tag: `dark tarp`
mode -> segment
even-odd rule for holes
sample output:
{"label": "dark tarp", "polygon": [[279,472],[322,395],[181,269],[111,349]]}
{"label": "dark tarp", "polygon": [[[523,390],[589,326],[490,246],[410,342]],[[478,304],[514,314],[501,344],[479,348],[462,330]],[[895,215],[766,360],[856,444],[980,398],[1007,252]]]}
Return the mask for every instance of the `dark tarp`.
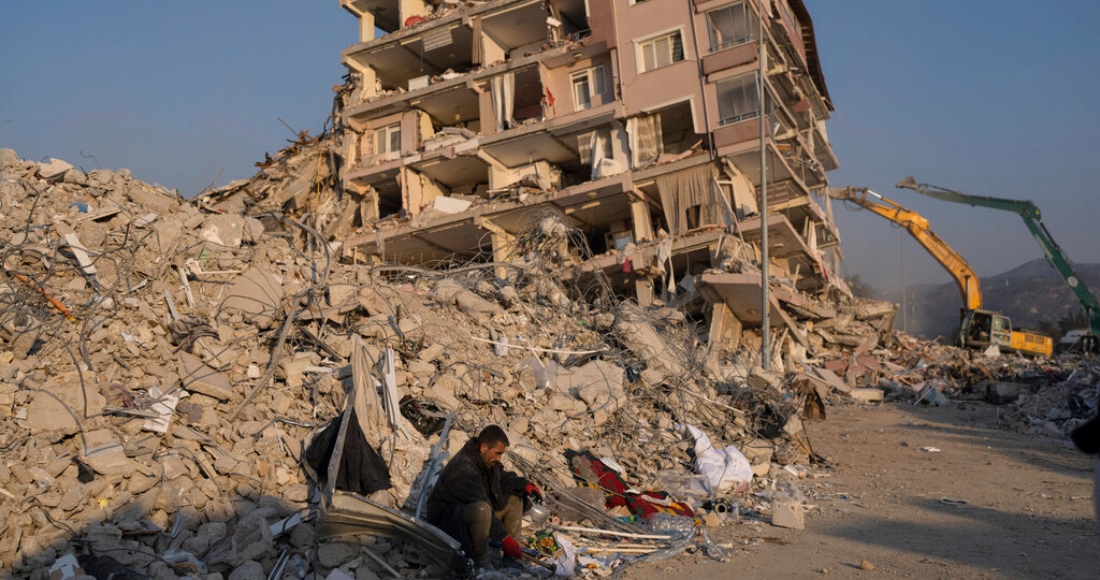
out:
{"label": "dark tarp", "polygon": [[[313,437],[306,451],[303,459],[321,488],[347,491],[367,496],[376,491],[392,487],[388,469],[381,455],[370,445],[362,431],[354,409],[349,406],[346,412],[334,419]],[[338,443],[342,443],[337,465],[330,466]],[[327,480],[331,472],[330,467],[335,467],[336,476],[331,489]]]}

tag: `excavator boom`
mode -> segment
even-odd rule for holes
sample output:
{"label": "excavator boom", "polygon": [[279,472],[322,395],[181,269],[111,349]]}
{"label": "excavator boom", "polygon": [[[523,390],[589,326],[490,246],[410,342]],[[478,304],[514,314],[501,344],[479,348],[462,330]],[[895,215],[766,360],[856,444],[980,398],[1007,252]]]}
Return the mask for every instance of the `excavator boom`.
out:
{"label": "excavator boom", "polygon": [[965,194],[957,191],[933,185],[920,183],[910,175],[897,184],[898,188],[912,189],[918,193],[946,201],[965,204],[977,207],[986,207],[1014,212],[1019,215],[1040,246],[1048,260],[1067,284],[1075,297],[1085,310],[1089,324],[1089,335],[1100,335],[1100,304],[1086,286],[1081,282],[1061,248],[1053,239],[1041,219],[1041,211],[1030,201],[1023,201]]}
{"label": "excavator boom", "polygon": [[959,288],[962,298],[964,308],[968,310],[981,309],[983,302],[978,277],[963,257],[931,230],[927,219],[893,201],[865,188],[849,188],[831,189],[829,195],[833,198],[852,202],[905,228],[916,241],[922,245],[952,276]]}

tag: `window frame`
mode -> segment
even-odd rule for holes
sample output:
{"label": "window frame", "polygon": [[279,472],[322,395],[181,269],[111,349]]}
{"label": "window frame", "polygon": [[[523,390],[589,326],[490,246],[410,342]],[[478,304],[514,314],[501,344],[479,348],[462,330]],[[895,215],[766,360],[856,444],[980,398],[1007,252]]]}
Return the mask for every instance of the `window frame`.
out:
{"label": "window frame", "polygon": [[[682,27],[677,27],[635,42],[637,69],[640,75],[667,67],[687,60],[683,39],[684,35]],[[656,43],[665,39],[671,39],[678,36],[680,46],[679,59],[676,59],[675,43],[669,41],[669,63],[661,64],[657,61]],[[647,68],[646,57],[646,48],[649,44],[654,46],[654,68]]]}
{"label": "window frame", "polygon": [[[734,124],[743,121],[761,117],[761,112],[759,75],[756,71],[723,79],[715,83],[716,99],[717,103],[718,121],[719,126],[725,126]],[[753,88],[752,99],[755,103],[755,109],[724,117],[722,112],[724,99],[723,94],[722,85],[738,82],[742,84],[749,79]]]}
{"label": "window frame", "polygon": [[[709,49],[711,53],[746,43],[753,41],[756,35],[756,28],[753,23],[755,13],[750,10],[746,2],[740,1],[707,11],[704,15],[708,33]],[[712,16],[724,11],[729,11],[735,9],[740,9],[746,21],[746,36],[738,37],[719,43],[715,35],[716,27],[713,25]]]}
{"label": "window frame", "polygon": [[[607,88],[607,84],[604,69],[604,65],[598,65],[574,72],[570,74],[571,85],[574,107],[575,111],[587,110],[592,107],[594,98],[606,94]],[[581,82],[588,87],[588,102],[582,106],[578,98],[578,88]]]}
{"label": "window frame", "polygon": [[[401,157],[401,122],[396,122],[374,129],[374,153],[377,158],[386,159]],[[393,147],[393,140],[396,135],[396,148]]]}

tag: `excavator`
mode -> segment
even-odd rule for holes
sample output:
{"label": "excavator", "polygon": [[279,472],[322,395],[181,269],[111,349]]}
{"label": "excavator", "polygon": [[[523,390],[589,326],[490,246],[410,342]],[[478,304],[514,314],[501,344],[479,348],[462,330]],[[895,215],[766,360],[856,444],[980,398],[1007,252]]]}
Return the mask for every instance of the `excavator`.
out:
{"label": "excavator", "polygon": [[1013,212],[1019,215],[1049,261],[1068,286],[1085,311],[1088,322],[1088,330],[1079,337],[1076,348],[1080,353],[1093,355],[1100,352],[1100,304],[1076,274],[1061,248],[1054,240],[1042,221],[1040,209],[1028,200],[1015,200],[965,194],[954,190],[919,182],[913,176],[907,176],[897,184],[897,188],[910,189],[924,195],[949,202],[965,204],[975,207],[985,207]]}
{"label": "excavator", "polygon": [[1053,339],[1046,336],[1029,332],[1012,330],[1011,320],[1003,314],[982,309],[983,301],[978,277],[963,257],[954,250],[930,229],[927,219],[913,211],[868,189],[847,187],[829,189],[829,196],[835,199],[851,202],[905,228],[917,242],[929,252],[953,277],[962,295],[961,323],[955,337],[957,346],[968,348],[985,349],[995,344],[1002,350],[1033,356],[1051,356],[1053,349]]}

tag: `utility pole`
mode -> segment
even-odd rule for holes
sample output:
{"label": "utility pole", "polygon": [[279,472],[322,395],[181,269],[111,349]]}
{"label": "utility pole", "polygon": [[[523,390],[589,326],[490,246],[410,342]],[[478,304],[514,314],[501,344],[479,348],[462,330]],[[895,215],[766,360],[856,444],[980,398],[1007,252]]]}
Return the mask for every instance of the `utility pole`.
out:
{"label": "utility pole", "polygon": [[760,181],[761,185],[760,206],[761,232],[761,348],[762,367],[766,371],[770,370],[769,325],[769,264],[767,213],[767,182],[766,165],[767,125],[765,101],[766,95],[765,87],[766,69],[766,47],[764,22],[765,16],[763,2],[758,2],[758,48],[759,74],[758,83],[760,130]]}

